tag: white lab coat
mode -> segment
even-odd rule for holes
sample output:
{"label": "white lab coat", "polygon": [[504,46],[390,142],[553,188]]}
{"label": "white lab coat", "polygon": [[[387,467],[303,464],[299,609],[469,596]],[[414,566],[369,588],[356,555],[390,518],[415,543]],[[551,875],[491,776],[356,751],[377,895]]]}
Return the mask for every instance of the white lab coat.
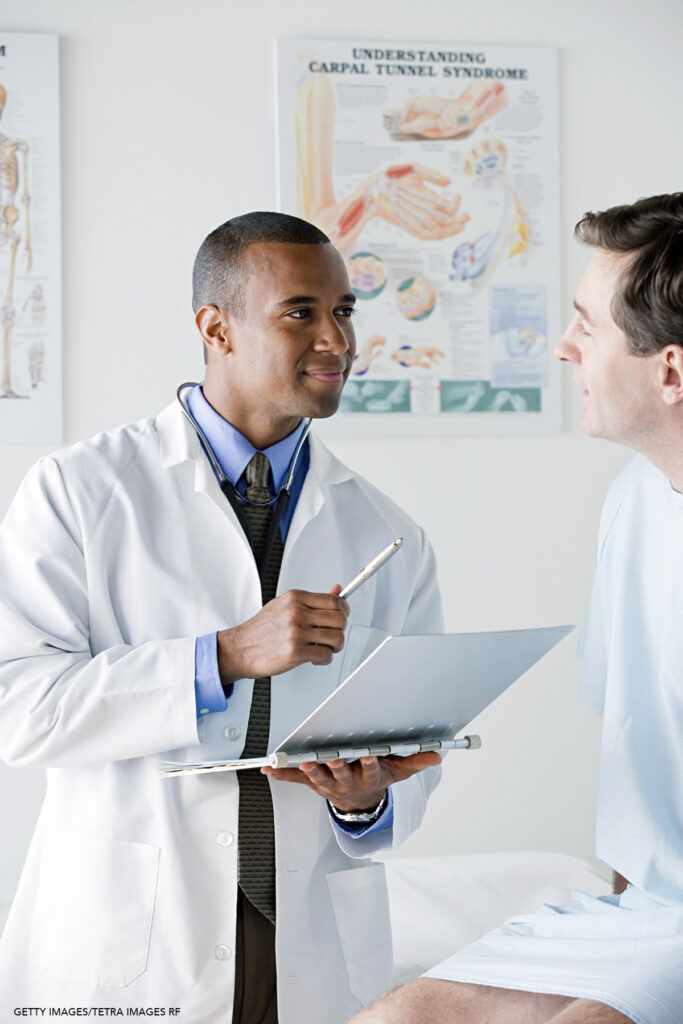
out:
{"label": "white lab coat", "polygon": [[[259,580],[249,546],[177,404],[156,418],[108,432],[40,461],[21,486],[0,533],[0,755],[11,765],[44,764],[48,773],[47,793],[0,948],[0,1019],[10,1021],[14,1006],[180,1007],[182,1024],[230,1024],[233,987],[237,872],[238,786],[232,773],[161,780],[154,777],[158,755],[190,759],[240,756],[248,722],[252,681],[238,680],[226,711],[197,720],[193,680],[195,636],[245,621],[261,608]],[[394,787],[394,829],[356,840],[332,827],[324,801],[303,785],[271,782],[276,830],[278,999],[281,1024],[339,1024],[391,984],[391,942],[383,866],[368,859],[376,850],[399,845],[419,824],[439,771],[432,769]],[[396,535],[406,538],[402,551],[352,597],[350,621],[399,633],[430,633],[443,629],[434,558],[423,532],[396,505],[340,462],[312,435],[310,468],[288,535],[277,592],[296,587],[318,592],[347,581]],[[328,667],[303,666],[273,679],[271,744],[285,737],[339,682],[341,655]]]}

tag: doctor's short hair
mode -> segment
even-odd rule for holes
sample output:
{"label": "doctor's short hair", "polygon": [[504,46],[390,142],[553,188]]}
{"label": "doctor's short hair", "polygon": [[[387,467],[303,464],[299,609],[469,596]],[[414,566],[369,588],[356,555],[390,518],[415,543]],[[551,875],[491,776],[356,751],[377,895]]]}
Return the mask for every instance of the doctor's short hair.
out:
{"label": "doctor's short hair", "polygon": [[279,212],[259,211],[249,213],[230,219],[210,233],[201,244],[194,262],[192,283],[193,287],[192,303],[195,314],[203,305],[216,305],[226,310],[238,319],[244,315],[244,292],[243,253],[249,245],[256,243],[330,244],[330,239],[319,229],[303,219]]}
{"label": "doctor's short hair", "polygon": [[616,206],[597,213],[587,212],[575,227],[575,234],[578,239],[596,248],[631,257],[619,278],[612,301],[611,316],[625,335],[631,354],[648,356],[672,344],[683,345],[683,192],[643,198],[630,205]]}

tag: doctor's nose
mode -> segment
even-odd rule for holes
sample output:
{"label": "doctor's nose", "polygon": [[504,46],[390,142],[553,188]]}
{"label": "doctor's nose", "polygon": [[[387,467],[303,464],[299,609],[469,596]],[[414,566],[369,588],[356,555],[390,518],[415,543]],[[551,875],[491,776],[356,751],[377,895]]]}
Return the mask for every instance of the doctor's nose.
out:
{"label": "doctor's nose", "polygon": [[340,323],[335,317],[331,316],[322,322],[314,344],[315,349],[321,351],[329,351],[340,355],[346,353],[350,348],[355,347],[355,334],[350,319]]}

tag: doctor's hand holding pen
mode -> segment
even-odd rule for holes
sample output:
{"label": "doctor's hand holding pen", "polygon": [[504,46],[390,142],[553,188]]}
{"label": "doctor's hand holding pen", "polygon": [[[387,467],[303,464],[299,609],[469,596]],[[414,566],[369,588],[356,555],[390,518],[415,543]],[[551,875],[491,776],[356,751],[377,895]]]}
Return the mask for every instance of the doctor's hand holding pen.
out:
{"label": "doctor's hand holding pen", "polygon": [[265,604],[259,612],[241,625],[218,632],[217,643],[219,672],[224,686],[242,678],[261,678],[280,674],[307,662],[317,665],[328,665],[344,645],[344,635],[350,610],[347,601],[340,594],[343,587],[336,585],[326,593],[316,593],[300,590],[291,590]]}
{"label": "doctor's hand holding pen", "polygon": [[[219,670],[224,684],[242,677],[271,676],[308,661],[318,665],[330,664],[335,653],[342,649],[349,610],[346,598],[382,567],[402,545],[402,539],[398,538],[378,555],[344,588],[336,585],[325,594],[302,591],[290,591],[265,605],[258,614],[239,627],[218,633]],[[292,768],[261,767],[261,772],[278,781],[304,784],[328,801],[332,809],[342,813],[372,809],[379,811],[384,807],[388,787],[430,767],[439,766],[442,757],[436,752],[422,752],[407,756],[362,757],[350,763],[340,759],[323,764],[308,762]]]}
{"label": "doctor's hand holding pen", "polygon": [[317,665],[328,665],[344,645],[344,635],[350,609],[346,599],[377,572],[396,553],[404,541],[399,537],[384,549],[344,587],[336,584],[326,593],[291,590],[267,603],[255,616],[238,626],[217,633],[218,665],[222,684],[226,686],[241,678],[262,678],[280,674],[307,662]]}

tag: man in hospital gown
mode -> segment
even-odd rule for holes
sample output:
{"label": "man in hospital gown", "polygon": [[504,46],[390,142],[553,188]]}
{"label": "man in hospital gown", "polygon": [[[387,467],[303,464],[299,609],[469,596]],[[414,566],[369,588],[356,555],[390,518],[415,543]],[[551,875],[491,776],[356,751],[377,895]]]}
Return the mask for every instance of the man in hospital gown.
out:
{"label": "man in hospital gown", "polygon": [[355,1024],[458,1024],[469,1021],[490,1024],[682,1024],[683,1005],[683,193],[653,197],[582,218],[576,235],[596,250],[575,295],[575,316],[556,347],[555,356],[573,364],[575,381],[583,395],[582,427],[587,434],[623,443],[639,453],[612,485],[603,508],[594,591],[580,641],[583,704],[604,717],[596,854],[615,871],[615,893],[594,899],[579,891],[562,907],[544,906],[538,912],[513,919],[352,1019]]}

